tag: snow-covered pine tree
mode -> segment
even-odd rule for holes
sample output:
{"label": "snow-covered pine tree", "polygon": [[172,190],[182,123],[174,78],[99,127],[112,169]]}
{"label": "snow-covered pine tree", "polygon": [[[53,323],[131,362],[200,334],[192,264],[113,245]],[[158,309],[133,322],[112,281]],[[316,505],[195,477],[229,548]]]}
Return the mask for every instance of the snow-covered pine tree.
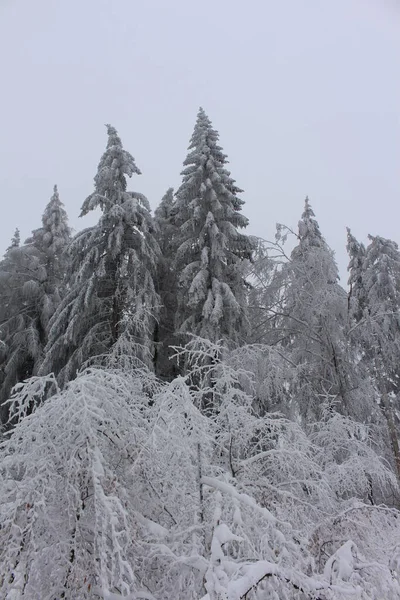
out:
{"label": "snow-covered pine tree", "polygon": [[68,293],[59,306],[50,323],[49,338],[41,373],[55,372],[63,383],[75,377],[78,369],[89,359],[107,353],[123,334],[138,358],[147,355],[150,350],[155,315],[159,304],[153,281],[159,248],[154,236],[154,228],[148,201],[142,194],[128,191],[126,178],[140,172],[131,154],[125,150],[115,128],[107,124],[108,141],[106,150],[99,163],[94,191],[82,204],[81,217],[98,207],[103,213],[97,225],[82,231],[75,236],[70,247],[71,275]]}
{"label": "snow-covered pine tree", "polygon": [[284,268],[285,284],[280,319],[282,344],[291,352],[291,359],[298,367],[299,376],[297,397],[301,414],[308,420],[318,418],[320,414],[320,404],[330,396],[345,414],[350,412],[348,393],[350,368],[347,362],[345,333],[347,302],[346,294],[338,282],[338,271],[333,254],[322,235],[307,197],[304,211],[298,226],[298,244],[292,251],[290,260]]}
{"label": "snow-covered pine tree", "polygon": [[366,293],[363,284],[363,270],[366,250],[364,244],[358,242],[356,238],[352,235],[351,230],[347,227],[347,251],[350,258],[348,268],[349,276],[348,283],[349,287],[348,300],[349,316],[351,320],[358,322],[362,317],[364,312],[366,301],[365,297]]}
{"label": "snow-covered pine tree", "polygon": [[371,336],[371,348],[376,350],[376,354],[383,363],[379,370],[381,375],[386,374],[390,389],[397,392],[399,385],[400,327],[400,253],[396,242],[377,236],[369,236],[370,242],[366,251],[362,278],[366,295],[368,322],[368,332]]}
{"label": "snow-covered pine tree", "polygon": [[20,232],[18,228],[16,228],[13,236],[11,240],[10,246],[7,248],[6,253],[9,249],[10,250],[13,248],[18,248],[20,245]]}
{"label": "snow-covered pine tree", "polygon": [[55,186],[53,194],[42,215],[42,227],[35,230],[23,246],[19,246],[19,233],[17,229],[0,269],[1,292],[2,305],[0,327],[3,344],[1,375],[0,404],[3,404],[2,417],[3,422],[7,419],[7,408],[4,404],[10,393],[13,386],[36,373],[43,358],[43,350],[47,342],[48,324],[65,291],[64,279],[66,268],[66,250],[70,240],[70,231],[68,225],[68,218]]}
{"label": "snow-covered pine tree", "polygon": [[400,253],[396,242],[377,236],[369,236],[370,242],[366,250],[362,274],[362,285],[365,292],[365,307],[363,316],[358,325],[357,336],[362,349],[362,354],[380,394],[380,404],[387,421],[389,434],[398,474],[400,480],[400,451],[398,439],[399,417],[400,369],[399,365],[400,349]]}
{"label": "snow-covered pine tree", "polygon": [[71,240],[71,232],[68,222],[68,218],[63,204],[60,199],[58,190],[55,184],[52,196],[42,215],[42,227],[33,231],[31,237],[27,241],[40,253],[41,261],[46,270],[46,278],[41,306],[41,322],[47,336],[48,323],[66,290],[66,283],[65,278],[68,267],[68,258],[67,250]]}
{"label": "snow-covered pine tree", "polygon": [[157,232],[159,241],[160,248],[162,253],[168,252],[170,248],[171,236],[173,236],[175,228],[171,216],[172,210],[175,202],[174,197],[174,189],[170,186],[162,198],[160,204],[155,211],[154,216],[159,231]]}
{"label": "snow-covered pine tree", "polygon": [[366,251],[364,244],[356,240],[348,227],[347,229],[347,249],[350,261],[348,267],[349,276],[348,283],[349,287],[348,294],[348,339],[355,357],[356,369],[359,376],[359,382],[363,381],[364,399],[360,404],[360,411],[359,419],[365,423],[373,421],[381,421],[382,431],[386,429],[382,413],[377,409],[376,396],[376,379],[364,352],[367,348],[366,339],[369,335],[365,329],[368,321],[368,301],[364,275]]}
{"label": "snow-covered pine tree", "polygon": [[30,288],[41,284],[37,278],[38,274],[43,281],[44,272],[38,273],[39,262],[37,257],[28,252],[26,246],[20,247],[13,244],[14,239],[7,250],[0,266],[0,415],[2,424],[8,421],[8,408],[5,402],[8,398],[12,387],[18,382],[32,375],[35,362],[40,358],[40,347],[36,327],[32,324],[37,314],[35,304],[37,294],[31,293]]}
{"label": "snow-covered pine tree", "polygon": [[177,281],[176,272],[173,267],[176,247],[177,228],[173,217],[174,197],[173,188],[169,188],[163,197],[159,206],[155,211],[154,218],[158,243],[161,251],[157,267],[157,291],[160,297],[161,306],[158,320],[155,331],[155,368],[157,375],[164,379],[171,379],[177,372],[176,365],[172,358],[173,351],[171,347],[176,342],[175,333],[175,319],[177,307]]}
{"label": "snow-covered pine tree", "polygon": [[181,333],[189,332],[211,340],[222,338],[234,341],[243,340],[246,334],[245,285],[243,267],[243,262],[251,256],[252,246],[248,237],[238,231],[248,225],[248,220],[241,213],[243,202],[238,195],[241,191],[236,185],[226,167],[227,158],[218,144],[219,135],[201,107],[189,146],[189,154],[184,162],[183,181],[176,194],[176,202],[174,208],[175,222],[179,229],[175,266],[178,278],[178,302],[177,325]]}
{"label": "snow-covered pine tree", "polygon": [[71,231],[68,222],[68,217],[64,205],[60,199],[57,185],[54,185],[53,194],[42,215],[42,226],[32,232],[32,236],[26,242],[33,243],[43,254],[47,255],[52,262],[61,263],[66,260],[65,249],[71,241]]}

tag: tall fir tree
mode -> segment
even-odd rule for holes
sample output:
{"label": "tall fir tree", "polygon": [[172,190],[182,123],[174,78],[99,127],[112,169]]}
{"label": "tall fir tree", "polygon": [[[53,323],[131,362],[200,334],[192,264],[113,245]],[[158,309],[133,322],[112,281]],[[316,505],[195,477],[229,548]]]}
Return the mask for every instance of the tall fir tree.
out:
{"label": "tall fir tree", "polygon": [[364,244],[358,242],[356,238],[352,235],[351,230],[347,227],[347,251],[350,258],[348,268],[349,276],[348,283],[349,287],[348,300],[349,318],[358,322],[363,316],[366,303],[366,294],[363,282],[363,270],[366,250]]}
{"label": "tall fir tree", "polygon": [[44,288],[45,293],[42,300],[41,320],[43,329],[47,332],[48,323],[66,290],[66,282],[65,278],[68,267],[68,258],[67,250],[71,240],[71,230],[68,224],[68,218],[63,204],[60,199],[57,185],[54,185],[53,194],[42,216],[42,226],[32,232],[32,236],[26,242],[32,245],[41,256],[41,261],[46,270],[46,280]]}
{"label": "tall fir tree", "polygon": [[7,248],[6,252],[12,249],[13,248],[18,248],[20,245],[20,232],[18,228],[16,228],[13,236],[11,240],[10,246]]}
{"label": "tall fir tree", "polygon": [[280,323],[282,343],[291,353],[291,360],[298,366],[299,378],[297,396],[300,412],[307,421],[320,417],[323,400],[331,399],[341,412],[349,414],[349,366],[346,356],[346,340],[345,335],[347,300],[345,291],[340,287],[337,267],[333,253],[323,237],[308,199],[306,198],[304,211],[298,226],[298,243],[291,253],[291,258],[284,270],[285,286]]}
{"label": "tall fir tree", "polygon": [[64,383],[75,377],[78,370],[87,360],[108,353],[123,334],[134,355],[143,358],[150,350],[155,315],[159,304],[153,281],[159,248],[154,236],[154,228],[148,201],[142,194],[128,191],[126,178],[140,172],[131,154],[125,150],[115,128],[107,124],[108,141],[106,150],[101,159],[94,179],[95,189],[82,204],[81,217],[98,208],[103,212],[97,225],[82,231],[76,235],[70,246],[71,272],[69,291],[51,320],[46,356],[41,371],[45,373],[53,371],[58,374],[60,382]]}
{"label": "tall fir tree", "polygon": [[387,422],[391,445],[395,460],[398,476],[400,481],[400,450],[398,436],[400,406],[399,402],[400,386],[400,369],[399,365],[400,347],[400,253],[397,245],[394,241],[377,236],[369,236],[370,242],[366,250],[362,274],[362,284],[365,291],[365,308],[362,320],[358,324],[358,339],[364,360],[367,364],[378,389],[380,405]]}
{"label": "tall fir tree", "polygon": [[176,224],[180,233],[177,240],[175,265],[178,275],[178,300],[177,325],[181,333],[192,333],[211,340],[222,338],[235,341],[242,340],[246,334],[245,282],[242,262],[251,257],[252,245],[249,238],[238,230],[247,227],[248,221],[240,212],[244,203],[239,197],[240,192],[226,167],[227,158],[218,144],[219,135],[201,107],[189,146],[189,154],[184,162],[183,181],[177,192],[174,210]]}
{"label": "tall fir tree", "polygon": [[23,246],[19,246],[19,231],[15,234],[0,269],[1,295],[2,303],[0,329],[3,342],[2,349],[0,403],[3,407],[2,412],[2,421],[7,420],[8,410],[4,403],[8,398],[14,385],[37,373],[43,358],[43,353],[47,340],[49,320],[54,313],[65,291],[66,250],[70,241],[70,230],[68,226],[68,218],[55,186],[53,194],[42,215],[42,227],[35,230]]}
{"label": "tall fir tree", "polygon": [[175,242],[178,231],[174,221],[173,213],[175,200],[173,188],[169,188],[163,197],[154,215],[157,239],[161,250],[157,267],[157,290],[160,297],[161,308],[155,330],[155,355],[154,360],[156,373],[163,379],[171,380],[177,372],[177,365],[172,357],[174,353],[172,346],[176,341],[175,334],[175,319],[177,308],[177,279],[174,267],[174,257]]}
{"label": "tall fir tree", "polygon": [[8,406],[6,402],[14,385],[32,375],[35,363],[40,359],[40,347],[37,330],[34,324],[34,320],[37,315],[36,306],[36,294],[37,286],[43,282],[44,273],[39,271],[39,262],[38,257],[27,251],[26,247],[20,247],[14,244],[14,237],[0,265],[0,419],[3,424],[8,421]]}
{"label": "tall fir tree", "polygon": [[160,204],[155,211],[154,215],[158,230],[158,236],[160,248],[163,255],[170,251],[171,236],[173,236],[175,228],[172,219],[172,214],[175,201],[174,198],[174,189],[170,186],[162,198]]}

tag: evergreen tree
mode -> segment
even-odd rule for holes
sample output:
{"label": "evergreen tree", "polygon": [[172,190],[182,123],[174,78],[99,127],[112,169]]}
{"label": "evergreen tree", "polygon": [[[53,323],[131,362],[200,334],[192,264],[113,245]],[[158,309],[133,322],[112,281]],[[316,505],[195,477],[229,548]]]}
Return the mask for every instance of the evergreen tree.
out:
{"label": "evergreen tree", "polygon": [[114,127],[107,125],[108,139],[106,151],[101,158],[95,180],[95,191],[83,202],[81,217],[95,209],[100,208],[102,215],[97,225],[82,231],[76,235],[70,246],[71,269],[70,290],[59,306],[50,323],[49,340],[41,373],[55,371],[62,383],[75,377],[78,369],[89,359],[107,353],[124,333],[124,339],[135,346],[137,355],[149,352],[154,318],[158,305],[153,279],[159,249],[154,236],[154,229],[148,201],[142,194],[127,191],[127,178],[140,173],[131,154],[124,150],[120,139]]}
{"label": "evergreen tree", "polygon": [[71,231],[68,225],[68,218],[63,204],[60,200],[57,187],[55,184],[52,196],[42,216],[42,227],[33,231],[32,236],[27,241],[40,255],[42,264],[46,270],[46,281],[44,287],[44,293],[41,310],[41,322],[43,329],[47,332],[48,323],[50,319],[65,293],[66,289],[66,283],[65,278],[68,267],[68,257],[67,250],[71,240]]}
{"label": "evergreen tree", "polygon": [[377,236],[369,236],[370,242],[366,250],[362,275],[362,284],[365,291],[366,308],[363,320],[359,326],[359,340],[363,355],[379,391],[380,397],[380,404],[387,421],[388,429],[399,478],[400,480],[400,451],[398,439],[398,418],[396,414],[399,409],[399,401],[400,369],[399,365],[400,349],[400,253],[397,244],[393,241]]}
{"label": "evergreen tree", "polygon": [[[347,227],[347,250],[350,258],[348,268],[349,276],[348,283],[349,287],[348,296],[348,340],[354,356],[359,379],[359,388],[363,388],[364,398],[359,404],[360,412],[358,416],[361,421],[365,423],[372,421],[381,425],[381,431],[385,431],[385,424],[376,402],[377,391],[376,378],[366,357],[365,351],[368,346],[366,342],[366,334],[365,327],[368,321],[368,301],[364,275],[366,251],[364,244],[358,242]],[[384,433],[383,437],[388,438]]]}
{"label": "evergreen tree", "polygon": [[3,349],[1,369],[1,381],[0,402],[3,406],[2,415],[3,421],[7,419],[7,407],[3,405],[15,384],[24,380],[37,372],[43,357],[43,349],[47,342],[48,324],[65,291],[64,280],[66,265],[66,251],[70,238],[67,216],[55,186],[54,193],[45,209],[42,219],[42,227],[36,230],[23,246],[19,247],[19,231],[15,234],[1,266],[0,273],[2,305],[0,329],[3,341]]}
{"label": "evergreen tree", "polygon": [[37,291],[44,280],[46,274],[40,267],[39,257],[31,252],[26,246],[18,247],[11,244],[0,266],[0,416],[2,424],[8,421],[8,407],[5,403],[14,385],[32,375],[35,365],[40,359],[40,341],[36,324],[38,315],[36,307]]}
{"label": "evergreen tree", "polygon": [[355,320],[357,322],[362,318],[364,311],[366,302],[364,285],[363,284],[363,271],[365,256],[365,247],[362,243],[358,242],[351,232],[349,228],[347,228],[347,249],[350,259],[348,267],[349,275],[348,285],[349,283],[348,305],[350,318]]}
{"label": "evergreen tree", "polygon": [[174,204],[174,191],[171,186],[166,192],[161,200],[160,204],[155,211],[154,215],[158,230],[158,236],[161,253],[163,254],[170,252],[171,238],[174,234],[174,230],[175,230],[172,219],[172,212]]}
{"label": "evergreen tree", "polygon": [[397,379],[399,370],[398,359],[400,348],[400,253],[396,242],[377,236],[369,236],[370,242],[366,251],[362,278],[366,296],[368,320],[368,328],[374,340],[374,346],[384,358],[385,364],[383,370],[387,373],[394,390],[398,387]]}
{"label": "evergreen tree", "polygon": [[37,229],[32,232],[32,237],[27,241],[34,244],[43,254],[47,256],[52,263],[58,264],[66,261],[65,250],[71,240],[71,231],[68,225],[68,218],[63,204],[60,199],[57,184],[53,189],[53,194],[42,215],[42,227]]}
{"label": "evergreen tree", "polygon": [[246,332],[245,287],[243,261],[251,256],[252,246],[248,237],[237,230],[247,226],[248,221],[241,213],[243,202],[238,195],[241,191],[236,185],[226,168],[227,158],[218,144],[218,136],[204,110],[200,108],[189,148],[189,153],[184,163],[183,180],[177,192],[174,210],[176,224],[179,229],[175,266],[179,277],[177,324],[181,333],[189,332],[211,340],[222,338],[236,341],[242,339]]}
{"label": "evergreen tree", "polygon": [[6,252],[12,249],[13,248],[18,248],[20,245],[20,232],[18,228],[16,228],[9,247],[7,248]]}
{"label": "evergreen tree", "polygon": [[170,347],[176,342],[174,325],[177,307],[177,277],[173,266],[174,258],[175,242],[177,235],[177,229],[174,223],[173,211],[174,207],[174,201],[173,188],[169,188],[163,197],[159,206],[156,210],[154,218],[155,222],[158,242],[161,251],[157,267],[157,290],[160,297],[161,307],[155,333],[155,366],[156,372],[162,379],[171,379],[177,373],[177,366],[172,357],[174,350]]}
{"label": "evergreen tree", "polygon": [[298,243],[291,253],[291,259],[285,267],[285,288],[280,318],[282,343],[291,353],[291,360],[298,366],[299,380],[297,397],[301,414],[307,419],[319,418],[322,401],[331,398],[345,413],[349,411],[348,382],[349,365],[347,364],[345,331],[346,319],[346,294],[338,283],[338,271],[333,254],[322,235],[307,197],[304,211],[298,227]]}

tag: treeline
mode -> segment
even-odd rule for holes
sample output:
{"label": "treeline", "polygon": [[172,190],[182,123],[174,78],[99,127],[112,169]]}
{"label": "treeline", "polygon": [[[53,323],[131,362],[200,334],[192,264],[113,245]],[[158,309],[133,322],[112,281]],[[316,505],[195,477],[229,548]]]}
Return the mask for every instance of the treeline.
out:
{"label": "treeline", "polygon": [[[400,551],[397,542],[400,468],[398,394],[400,367],[400,254],[396,243],[375,235],[366,248],[348,231],[349,289],[341,288],[334,256],[321,233],[308,198],[296,233],[280,224],[273,243],[247,235],[241,190],[232,178],[217,133],[204,111],[200,108],[177,192],[169,188],[153,216],[145,195],[128,189],[127,178],[141,173],[113,126],[107,125],[108,142],[94,178],[94,190],[82,204],[81,216],[100,208],[99,223],[72,236],[56,186],[38,227],[22,245],[17,229],[0,265],[0,404],[3,439],[0,452],[0,468],[4,483],[0,496],[0,590],[4,599],[114,598],[180,599],[343,598],[350,593],[377,600],[400,597]],[[288,255],[284,246],[288,236],[295,236],[295,248]]]}

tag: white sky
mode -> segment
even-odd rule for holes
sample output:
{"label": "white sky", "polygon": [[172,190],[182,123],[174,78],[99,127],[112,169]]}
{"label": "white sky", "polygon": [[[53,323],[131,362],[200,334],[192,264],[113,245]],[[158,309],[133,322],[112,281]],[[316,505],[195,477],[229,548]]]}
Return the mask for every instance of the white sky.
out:
{"label": "white sky", "polygon": [[0,112],[2,119],[0,138],[0,252],[8,245],[15,227],[20,227],[23,239],[40,224],[41,215],[56,182],[75,230],[95,222],[93,217],[77,218],[81,204],[93,188],[93,177],[106,143],[105,122],[116,126],[126,149],[132,153],[143,175],[130,182],[130,188],[146,193],[154,209],[168,186],[179,186],[181,169],[199,105],[203,106],[220,135],[220,141],[229,158],[232,175],[244,190],[244,213],[250,220],[249,233],[272,238],[277,220],[295,227],[302,211],[304,197],[308,194],[323,233],[337,255],[344,284],[346,279],[345,226],[349,225],[356,236],[365,241],[368,232],[400,240],[400,0],[116,0],[0,0]]}

